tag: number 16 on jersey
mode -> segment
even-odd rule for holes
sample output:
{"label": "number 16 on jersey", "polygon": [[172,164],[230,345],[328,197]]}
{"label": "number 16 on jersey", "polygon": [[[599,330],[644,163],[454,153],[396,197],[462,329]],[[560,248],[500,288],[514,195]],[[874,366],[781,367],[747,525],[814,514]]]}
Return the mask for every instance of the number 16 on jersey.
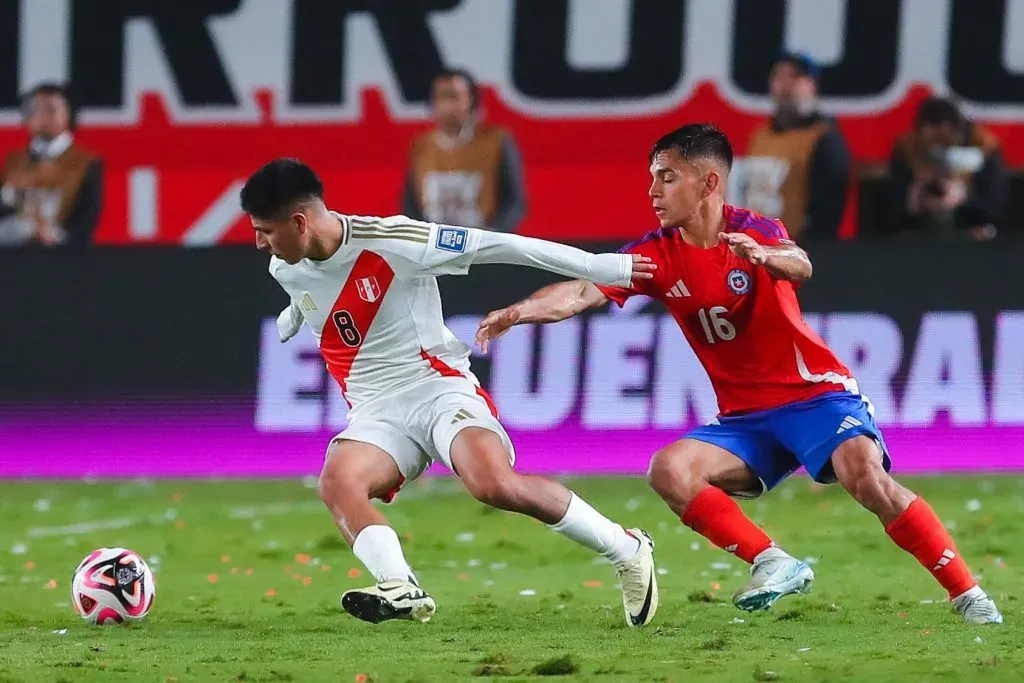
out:
{"label": "number 16 on jersey", "polygon": [[729,310],[722,306],[717,306],[706,309],[700,309],[697,313],[707,340],[709,344],[714,344],[718,341],[729,341],[735,338],[736,334],[736,329],[732,322],[721,316]]}

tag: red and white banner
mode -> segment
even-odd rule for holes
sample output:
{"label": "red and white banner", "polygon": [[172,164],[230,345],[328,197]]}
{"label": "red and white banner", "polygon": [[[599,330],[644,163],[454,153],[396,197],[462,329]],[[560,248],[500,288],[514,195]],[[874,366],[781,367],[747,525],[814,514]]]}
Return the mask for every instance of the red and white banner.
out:
{"label": "red and white banner", "polygon": [[979,4],[964,0],[893,0],[884,4],[840,0],[423,0],[399,13],[373,9],[355,0],[321,3],[304,0],[212,0],[202,3],[148,3],[141,9],[90,0],[0,1],[0,34],[0,95],[0,153],[22,144],[18,95],[40,80],[70,81],[82,105],[79,141],[105,158],[106,184],[99,242],[201,245],[252,240],[238,207],[237,191],[247,174],[273,156],[298,156],[322,173],[332,207],[356,214],[396,213],[410,139],[428,126],[427,87],[430,75],[443,63],[468,66],[482,82],[485,117],[513,131],[526,165],[528,217],[520,232],[563,239],[626,239],[650,227],[646,151],[657,136],[687,121],[711,120],[727,131],[741,154],[753,129],[768,113],[767,72],[782,48],[808,50],[823,62],[823,108],[838,117],[858,162],[885,163],[895,137],[909,128],[917,103],[931,90],[956,94],[967,112],[1002,137],[1009,165],[1024,165],[1024,37],[1024,1]]}

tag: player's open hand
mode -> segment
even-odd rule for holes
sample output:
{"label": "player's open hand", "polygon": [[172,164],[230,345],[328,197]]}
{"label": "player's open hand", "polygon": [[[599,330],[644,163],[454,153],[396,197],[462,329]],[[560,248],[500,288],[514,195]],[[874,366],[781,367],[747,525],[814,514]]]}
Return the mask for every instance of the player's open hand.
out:
{"label": "player's open hand", "polygon": [[762,265],[766,262],[768,254],[764,246],[760,244],[747,234],[741,233],[725,233],[723,232],[719,234],[719,240],[729,245],[731,251],[741,258],[747,260],[756,265]]}
{"label": "player's open hand", "polygon": [[654,275],[653,271],[657,270],[657,264],[653,263],[651,258],[637,254],[632,254],[632,273],[631,278],[633,281],[653,279]]}
{"label": "player's open hand", "polygon": [[520,312],[517,306],[510,306],[505,308],[490,312],[480,323],[476,334],[475,341],[483,354],[487,353],[490,341],[501,336],[517,323],[520,317]]}

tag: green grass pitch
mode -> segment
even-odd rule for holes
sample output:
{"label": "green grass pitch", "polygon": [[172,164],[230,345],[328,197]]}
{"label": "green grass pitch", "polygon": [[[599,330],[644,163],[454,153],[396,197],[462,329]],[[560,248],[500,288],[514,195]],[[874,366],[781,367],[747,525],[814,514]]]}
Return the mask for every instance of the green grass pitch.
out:
{"label": "green grass pitch", "polygon": [[[639,681],[1024,681],[1023,603],[1024,478],[991,476],[910,479],[952,529],[963,554],[1002,609],[1006,622],[1002,627],[969,627],[961,624],[928,574],[888,540],[877,521],[834,487],[822,488],[801,477],[743,508],[795,556],[812,559],[818,579],[811,595],[786,598],[767,613],[745,614],[731,606],[730,595],[746,578],[746,566],[684,528],[638,478],[569,480],[571,486],[606,514],[630,526],[643,526],[654,536],[662,591],[660,612],[648,629],[627,629],[612,568],[532,520],[483,508],[448,478],[428,478],[412,484],[385,511],[404,540],[406,552],[423,585],[437,599],[438,611],[431,624],[392,622],[374,626],[350,618],[337,607],[341,591],[369,583],[307,481],[228,482],[0,483],[0,681],[389,681],[536,680]],[[159,585],[154,610],[143,623],[127,627],[88,627],[72,610],[69,593],[71,573],[86,552],[103,545],[129,547],[151,561]]]}

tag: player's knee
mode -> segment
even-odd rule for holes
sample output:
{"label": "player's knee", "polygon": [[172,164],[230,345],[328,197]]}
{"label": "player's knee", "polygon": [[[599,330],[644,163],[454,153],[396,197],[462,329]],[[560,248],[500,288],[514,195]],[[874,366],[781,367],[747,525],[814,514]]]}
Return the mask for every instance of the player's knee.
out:
{"label": "player's knee", "polygon": [[707,474],[699,459],[692,458],[675,446],[670,446],[656,452],[650,463],[647,474],[647,482],[655,492],[664,499],[682,500],[688,501],[708,483]]}
{"label": "player's knee", "polygon": [[883,467],[881,458],[874,443],[867,439],[862,440],[858,438],[847,442],[840,446],[832,457],[832,464],[838,482],[857,500],[871,508],[874,503],[884,500],[894,483]]}
{"label": "player's knee", "polygon": [[489,472],[478,473],[470,481],[464,480],[471,495],[479,501],[489,506],[505,510],[514,510],[518,509],[519,492],[518,477],[514,472],[500,471],[502,472],[488,471]]}
{"label": "player's knee", "polygon": [[329,506],[340,500],[352,498],[356,496],[369,497],[365,478],[358,477],[356,473],[349,468],[333,466],[328,463],[321,472],[317,484],[317,492],[322,501]]}
{"label": "player's knee", "polygon": [[675,474],[670,459],[664,448],[654,453],[649,464],[646,474],[646,479],[649,486],[658,494],[662,495],[663,490],[667,488],[671,479],[675,478]]}
{"label": "player's knee", "polygon": [[330,505],[331,501],[337,499],[339,494],[342,489],[342,484],[334,473],[324,469],[319,476],[317,484],[317,493],[321,500],[326,504]]}
{"label": "player's knee", "polygon": [[520,494],[519,477],[511,467],[508,454],[498,436],[493,431],[475,427],[470,427],[461,431],[453,444],[451,457],[453,466],[471,495],[482,503],[505,510],[517,510]]}

